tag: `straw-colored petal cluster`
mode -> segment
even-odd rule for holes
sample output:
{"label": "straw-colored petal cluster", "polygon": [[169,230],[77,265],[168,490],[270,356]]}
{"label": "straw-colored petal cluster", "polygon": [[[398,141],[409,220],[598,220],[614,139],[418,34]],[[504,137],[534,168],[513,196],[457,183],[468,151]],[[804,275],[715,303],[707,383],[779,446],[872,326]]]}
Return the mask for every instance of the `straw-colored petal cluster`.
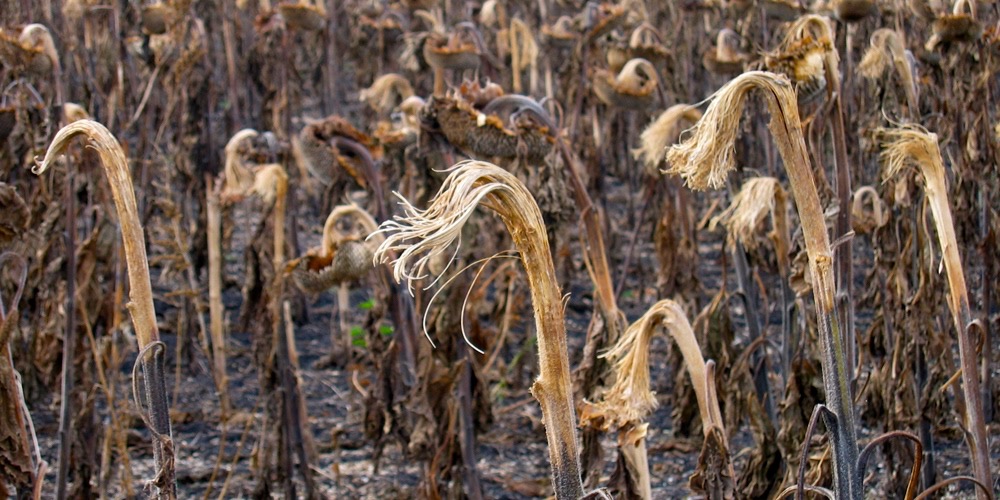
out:
{"label": "straw-colored petal cluster", "polygon": [[757,229],[769,214],[773,214],[775,218],[784,217],[786,206],[787,194],[778,180],[772,177],[756,177],[746,181],[738,194],[734,197],[730,206],[712,221],[713,225],[720,223],[726,228],[729,235],[748,249],[756,248],[758,241],[756,237]]}
{"label": "straw-colored petal cluster", "polygon": [[661,326],[665,327],[680,349],[695,388],[699,406],[704,422],[710,422],[709,405],[705,392],[705,362],[693,331],[680,305],[671,300],[663,300],[653,305],[642,317],[630,326],[616,344],[603,355],[613,361],[617,378],[615,384],[608,390],[599,406],[608,426],[616,428],[641,421],[658,406],[655,395],[650,388],[649,353],[650,342]]}
{"label": "straw-colored petal cluster", "polygon": [[641,146],[633,151],[633,156],[637,159],[641,159],[648,170],[655,173],[664,159],[667,148],[676,143],[685,127],[695,123],[702,118],[702,113],[695,106],[687,104],[676,104],[663,111],[656,120],[643,131],[640,137]]}
{"label": "straw-colored petal cluster", "polygon": [[[671,147],[667,153],[668,168],[665,173],[677,174],[682,177],[690,188],[695,190],[718,189],[724,186],[728,174],[736,167],[734,142],[739,131],[739,124],[746,97],[752,89],[763,88],[773,93],[773,89],[787,89],[791,98],[790,106],[795,106],[794,93],[788,77],[767,72],[754,71],[745,73],[734,79],[716,93],[702,118],[694,127],[691,136],[682,143]],[[779,99],[783,96],[775,94]]]}

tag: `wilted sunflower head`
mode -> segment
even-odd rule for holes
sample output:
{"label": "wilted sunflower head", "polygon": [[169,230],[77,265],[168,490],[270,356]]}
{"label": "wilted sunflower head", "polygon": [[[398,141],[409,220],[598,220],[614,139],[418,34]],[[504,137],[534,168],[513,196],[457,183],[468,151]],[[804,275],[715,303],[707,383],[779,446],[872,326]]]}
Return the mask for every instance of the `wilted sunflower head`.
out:
{"label": "wilted sunflower head", "polygon": [[910,167],[944,172],[943,162],[938,144],[938,137],[921,126],[916,124],[905,124],[899,127],[891,129],[881,128],[876,131],[876,135],[883,144],[881,159],[886,167],[883,173],[883,178],[887,179],[896,177],[902,174]]}
{"label": "wilted sunflower head", "polygon": [[359,94],[359,100],[366,103],[373,109],[380,113],[386,113],[392,110],[397,104],[402,102],[414,95],[413,89],[409,81],[404,77],[397,73],[388,73],[378,77],[370,87],[361,90]]}
{"label": "wilted sunflower head", "polygon": [[702,118],[702,112],[694,106],[687,104],[677,104],[670,107],[662,113],[643,131],[640,137],[641,146],[632,151],[633,157],[641,159],[650,175],[658,175],[659,167],[664,160],[668,148],[679,140],[682,131]]}
{"label": "wilted sunflower head", "polygon": [[712,226],[720,223],[725,226],[731,240],[739,241],[746,249],[753,249],[758,245],[757,231],[763,221],[770,214],[777,216],[784,216],[775,212],[779,210],[784,211],[787,195],[778,180],[772,177],[756,177],[746,181],[731,203],[729,207],[711,221]]}
{"label": "wilted sunflower head", "polygon": [[[717,189],[723,186],[728,175],[735,167],[735,142],[747,95],[754,89],[762,89],[768,101],[772,116],[772,126],[777,121],[798,120],[796,98],[790,82],[786,76],[760,71],[751,71],[736,77],[715,93],[704,115],[695,125],[691,134],[685,141],[670,148],[667,153],[668,168],[665,172],[681,176],[689,187],[696,190]],[[784,109],[796,116],[778,116]]]}
{"label": "wilted sunflower head", "polygon": [[253,139],[257,138],[260,134],[255,130],[247,128],[239,131],[231,137],[224,149],[225,155],[225,163],[224,167],[225,177],[225,184],[222,195],[227,198],[244,196],[254,185],[254,175],[250,168],[245,164],[244,157],[250,151]]}

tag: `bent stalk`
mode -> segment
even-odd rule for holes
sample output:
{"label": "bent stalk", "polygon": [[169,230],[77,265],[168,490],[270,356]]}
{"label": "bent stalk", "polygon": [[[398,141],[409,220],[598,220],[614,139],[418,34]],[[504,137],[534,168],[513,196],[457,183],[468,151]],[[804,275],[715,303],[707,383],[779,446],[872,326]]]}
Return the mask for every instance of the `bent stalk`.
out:
{"label": "bent stalk", "polygon": [[[885,177],[898,175],[911,165],[918,167],[922,175],[940,244],[949,287],[948,305],[954,320],[958,340],[963,394],[966,408],[963,425],[966,439],[972,458],[973,471],[977,481],[984,485],[993,485],[989,459],[989,447],[980,388],[975,346],[970,334],[973,323],[968,294],[947,194],[944,165],[937,141],[937,136],[916,125],[909,125],[897,129],[881,131],[885,139],[882,158],[886,165]],[[984,500],[991,497],[981,490],[977,490],[977,498]]]}
{"label": "bent stalk", "polygon": [[[715,430],[719,429],[723,448],[728,451],[728,444],[722,424],[721,414],[712,381],[709,380],[707,366],[692,328],[679,304],[666,298],[655,304],[638,320],[630,326],[616,344],[603,355],[615,364],[616,382],[608,391],[601,402],[592,406],[586,418],[598,419],[602,428],[618,428],[619,442],[626,459],[635,469],[638,496],[645,499],[652,498],[645,444],[646,425],[643,421],[658,405],[650,388],[649,347],[658,326],[663,326],[680,349],[695,392],[701,418],[704,436],[707,441]],[[730,480],[736,478],[731,461],[726,460],[723,469]],[[624,440],[632,446],[621,446]]]}
{"label": "bent stalk", "polygon": [[462,228],[480,202],[498,213],[509,231],[526,270],[531,291],[538,339],[540,374],[532,386],[532,393],[541,405],[548,443],[556,498],[563,500],[576,499],[583,496],[573,397],[571,390],[568,352],[562,299],[540,210],[526,187],[510,173],[490,163],[479,161],[465,161],[454,166],[430,206],[420,211],[403,198],[404,215],[383,223],[379,231],[386,234],[386,239],[379,247],[374,256],[375,263],[391,263],[395,281],[412,281],[427,276],[429,263],[460,237]]}
{"label": "bent stalk", "polygon": [[124,152],[115,137],[100,123],[89,120],[80,120],[63,127],[55,136],[44,157],[32,170],[35,174],[42,174],[66,148],[72,139],[79,135],[87,136],[89,146],[94,148],[99,154],[111,187],[123,238],[130,289],[128,307],[131,316],[140,355],[137,363],[141,363],[144,376],[145,394],[148,403],[147,422],[153,435],[153,446],[156,475],[149,483],[155,498],[175,498],[174,455],[166,388],[163,351],[156,324],[143,229],[140,224],[131,176]]}
{"label": "bent stalk", "polygon": [[834,475],[839,498],[861,499],[861,478],[855,473],[858,453],[854,411],[842,327],[836,314],[834,295],[835,284],[832,251],[822,208],[813,178],[799,117],[794,89],[786,77],[767,72],[755,71],[741,74],[719,90],[689,139],[667,151],[669,173],[680,175],[692,189],[721,188],[729,172],[735,168],[734,145],[746,96],[751,90],[761,89],[771,114],[769,126],[785,166],[801,222],[808,258],[821,342],[823,378],[826,396],[832,417],[828,419],[827,425],[833,435]]}

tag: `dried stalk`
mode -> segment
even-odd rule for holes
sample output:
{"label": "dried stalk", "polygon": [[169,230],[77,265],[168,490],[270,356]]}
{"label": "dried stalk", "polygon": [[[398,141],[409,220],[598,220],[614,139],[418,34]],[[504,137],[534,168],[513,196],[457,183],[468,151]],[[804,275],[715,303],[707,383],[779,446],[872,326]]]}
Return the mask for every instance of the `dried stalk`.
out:
{"label": "dried stalk", "polygon": [[[583,169],[577,156],[572,152],[561,134],[556,134],[555,144],[568,174],[575,203],[580,214],[581,240],[586,268],[593,283],[597,314],[592,317],[583,351],[583,358],[574,372],[582,397],[592,397],[599,389],[599,380],[610,368],[597,360],[598,351],[608,345],[617,341],[627,326],[625,315],[618,307],[601,222],[601,213],[593,203],[583,179]],[[584,431],[584,455],[588,475],[599,478],[590,472],[598,467],[600,450],[597,435],[589,429]]]}
{"label": "dried stalk", "polygon": [[233,135],[227,143],[224,150],[225,158],[223,178],[214,182],[207,178],[206,205],[210,327],[210,334],[212,341],[213,373],[220,400],[220,420],[225,421],[230,416],[232,409],[228,393],[228,376],[226,372],[226,348],[224,306],[222,300],[223,279],[222,236],[222,204],[226,201],[240,198],[254,186],[254,173],[243,163],[242,156],[248,147],[247,142],[259,136],[258,131],[247,128],[239,131]]}
{"label": "dried stalk", "polygon": [[380,231],[388,236],[375,253],[375,262],[392,263],[393,277],[398,282],[406,279],[412,291],[413,281],[428,276],[430,263],[460,237],[461,229],[480,202],[499,214],[510,232],[526,269],[532,294],[538,340],[540,374],[531,391],[541,405],[548,442],[555,491],[558,500],[575,499],[583,496],[576,428],[576,420],[571,384],[562,298],[555,277],[555,271],[541,213],[533,197],[519,180],[504,170],[489,163],[478,161],[465,161],[452,167],[439,192],[426,210],[419,210],[403,199],[404,215],[382,223]]}
{"label": "dried stalk", "polygon": [[919,115],[918,98],[918,88],[914,80],[912,67],[906,52],[904,38],[894,30],[883,28],[872,33],[870,40],[870,48],[864,55],[858,67],[859,73],[864,77],[870,79],[880,78],[891,63],[906,97],[908,113],[911,119],[915,119]]}
{"label": "dried stalk", "polygon": [[107,378],[102,354],[98,351],[98,344],[91,327],[91,322],[86,308],[79,308],[84,329],[91,347],[91,353],[93,357],[98,378],[98,386],[104,393],[107,402],[111,426],[106,431],[104,440],[105,444],[101,467],[102,471],[101,475],[105,490],[101,495],[106,495],[106,481],[102,478],[110,476],[111,442],[113,439],[118,449],[120,461],[121,477],[126,496],[134,498],[135,494],[131,479],[131,463],[127,447],[126,427],[122,423],[121,416],[117,407],[115,389]]}
{"label": "dried stalk", "polygon": [[14,366],[10,345],[11,336],[20,319],[18,305],[24,289],[28,269],[26,260],[19,255],[9,252],[0,253],[0,269],[10,266],[20,272],[14,272],[15,291],[9,303],[5,303],[2,292],[0,292],[0,396],[0,469],[0,491],[7,495],[5,483],[10,482],[18,489],[18,498],[28,498],[27,492],[40,488],[45,472],[46,464],[41,459],[33,426],[28,408],[24,401],[20,378]]}
{"label": "dried stalk", "polygon": [[[206,190],[206,198],[207,237],[210,325],[214,377],[220,399],[220,420],[224,421],[228,419],[231,409],[228,393],[228,377],[226,371],[226,342],[224,330],[224,306],[222,300],[222,245],[221,241],[222,233],[222,216],[220,202],[221,182],[214,182],[215,186]],[[212,180],[206,180],[206,186],[213,186]]]}
{"label": "dried stalk", "polygon": [[63,196],[66,223],[64,239],[66,252],[66,297],[65,301],[66,315],[62,350],[60,414],[58,436],[59,443],[56,494],[60,500],[66,499],[67,495],[70,455],[73,441],[72,428],[73,399],[72,394],[75,380],[76,308],[76,279],[77,275],[76,252],[76,194],[75,190],[76,180],[75,170],[72,164],[68,164]]}
{"label": "dried stalk", "polygon": [[521,74],[524,70],[530,68],[529,79],[529,89],[531,94],[535,94],[537,90],[539,48],[529,26],[523,21],[515,17],[511,19],[507,35],[510,48],[511,59],[512,87],[515,94],[523,93]]}
{"label": "dried stalk", "polygon": [[[570,185],[577,208],[580,214],[581,235],[585,264],[594,286],[598,314],[593,318],[584,349],[583,360],[576,369],[577,379],[591,395],[596,388],[590,387],[605,368],[596,363],[597,353],[605,344],[616,342],[627,325],[624,315],[617,306],[600,218],[600,213],[593,203],[583,179],[583,169],[578,158],[569,148],[560,134],[556,133],[553,140],[569,176]],[[497,98],[485,108],[483,112],[490,112],[510,106],[531,114],[540,120],[549,130],[555,131],[555,124],[546,111],[533,100],[524,96],[510,95]]]}
{"label": "dried stalk", "polygon": [[[268,203],[273,203],[274,232],[273,237],[273,258],[274,282],[270,285],[272,332],[276,347],[278,360],[278,377],[283,387],[283,406],[289,425],[286,444],[289,454],[298,453],[299,469],[305,484],[307,498],[312,498],[316,492],[310,466],[314,457],[312,435],[305,423],[308,419],[305,402],[300,383],[300,369],[297,356],[293,356],[294,330],[283,331],[282,297],[284,293],[285,273],[281,271],[284,265],[285,233],[285,220],[287,203],[288,175],[281,164],[268,164],[257,167],[254,172],[254,181],[251,191]],[[290,480],[289,476],[286,480],[286,491]]]}
{"label": "dried stalk", "polygon": [[669,173],[680,175],[692,189],[721,188],[729,172],[735,168],[734,145],[746,96],[751,90],[761,89],[772,116],[769,126],[785,165],[801,222],[808,255],[821,342],[823,377],[827,401],[831,412],[826,425],[833,435],[834,473],[839,498],[861,499],[861,477],[856,474],[858,448],[853,403],[842,329],[835,310],[833,259],[822,206],[814,183],[797,107],[795,92],[787,78],[772,73],[755,71],[745,73],[734,79],[717,92],[702,119],[695,125],[693,135],[683,143],[672,147],[667,154]]}
{"label": "dried stalk", "polygon": [[[916,166],[922,175],[942,251],[949,287],[949,308],[954,319],[958,340],[963,392],[966,410],[962,423],[972,458],[973,470],[976,480],[985,485],[993,485],[989,459],[989,444],[986,429],[977,366],[975,342],[969,334],[974,325],[947,193],[944,167],[936,135],[917,125],[908,125],[900,128],[879,130],[883,143],[882,159],[886,166],[884,177],[889,178],[902,174],[910,166]],[[977,489],[977,498],[984,500],[990,497],[982,491]]]}
{"label": "dried stalk", "polygon": [[[728,450],[718,402],[714,389],[710,391],[705,361],[694,333],[680,305],[668,299],[656,303],[638,320],[630,326],[616,344],[603,355],[615,364],[616,382],[604,395],[603,401],[593,406],[586,418],[601,418],[600,426],[606,429],[619,428],[619,442],[627,438],[632,447],[622,446],[622,452],[628,456],[642,450],[642,457],[633,457],[633,463],[645,463],[645,424],[641,422],[658,406],[654,394],[650,389],[649,348],[658,326],[663,326],[680,349],[688,372],[694,387],[706,440],[714,429],[722,429],[724,447]],[[638,483],[647,488],[639,493],[642,498],[651,498],[649,472],[647,468],[635,468],[639,474]],[[728,478],[736,478],[730,461],[726,461]]]}
{"label": "dried stalk", "polygon": [[[829,111],[832,124],[834,163],[836,179],[836,191],[839,204],[834,234],[839,243],[834,259],[836,286],[836,306],[843,331],[843,340],[846,353],[847,375],[853,379],[857,362],[853,281],[853,253],[851,212],[849,208],[852,202],[851,171],[849,161],[843,107],[843,92],[840,75],[838,53],[831,46],[822,52],[823,71],[826,82],[827,100],[833,105]],[[805,15],[794,22],[786,36],[784,45],[810,37],[820,40],[832,40],[836,38],[829,19],[818,15]]]}
{"label": "dried stalk", "polygon": [[[770,213],[773,229],[768,235],[773,243],[782,284],[782,376],[787,377],[789,373],[791,358],[797,347],[798,340],[792,337],[790,310],[793,301],[792,292],[788,284],[790,273],[790,235],[787,213],[787,194],[777,179],[770,177],[760,177],[747,180],[728,208],[711,221],[710,227],[721,222],[726,227],[730,240],[748,249],[754,249],[759,242],[755,237],[758,227]],[[735,262],[738,266],[746,261],[745,254],[736,256]],[[737,272],[737,276],[742,279],[744,273]],[[744,287],[741,283],[740,287],[750,291],[750,286]],[[736,251],[743,252],[742,248]]]}
{"label": "dried stalk", "polygon": [[74,137],[84,134],[89,140],[87,144],[97,150],[108,177],[119,218],[125,250],[130,288],[128,308],[131,316],[140,354],[138,362],[142,364],[146,397],[148,404],[147,422],[153,435],[153,446],[156,475],[148,484],[156,498],[174,498],[176,493],[173,444],[169,417],[162,349],[155,318],[143,229],[140,224],[131,176],[124,152],[113,135],[102,124],[89,120],[81,120],[63,127],[55,136],[44,157],[32,170],[35,174],[42,174],[66,148]]}

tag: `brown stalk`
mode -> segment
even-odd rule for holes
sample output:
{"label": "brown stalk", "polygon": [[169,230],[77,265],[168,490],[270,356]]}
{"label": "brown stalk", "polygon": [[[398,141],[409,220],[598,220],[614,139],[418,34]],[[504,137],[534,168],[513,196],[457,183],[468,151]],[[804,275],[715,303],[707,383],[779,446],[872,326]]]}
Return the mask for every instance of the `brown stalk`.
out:
{"label": "brown stalk", "polygon": [[[598,359],[598,351],[619,338],[627,326],[625,315],[618,307],[601,224],[601,213],[593,203],[583,179],[583,169],[577,156],[572,152],[561,134],[556,134],[555,143],[568,174],[575,203],[580,214],[581,240],[586,268],[593,283],[597,314],[592,317],[583,351],[583,358],[575,371],[576,380],[583,395],[591,396],[600,389],[600,380],[610,368]],[[600,451],[599,437],[595,430],[587,429],[584,435],[584,449],[588,472],[598,467]],[[600,476],[588,473],[596,481]]]}
{"label": "brown stalk", "polygon": [[815,186],[803,135],[794,91],[787,78],[772,73],[755,71],[745,73],[734,79],[717,92],[703,117],[695,126],[691,138],[667,151],[669,173],[680,175],[692,189],[721,188],[729,172],[735,168],[734,145],[745,100],[750,91],[759,89],[765,98],[771,115],[769,126],[784,163],[799,214],[808,255],[821,342],[823,377],[827,401],[836,422],[830,422],[829,428],[833,429],[834,474],[839,493],[844,498],[861,499],[861,478],[855,472],[858,452],[855,420],[843,331],[835,311],[833,257],[822,206]]}
{"label": "brown stalk", "polygon": [[[228,377],[226,373],[226,348],[224,306],[222,300],[223,276],[222,240],[222,205],[226,200],[241,197],[253,186],[254,178],[253,172],[244,165],[242,158],[249,146],[247,142],[259,136],[258,131],[251,129],[243,129],[232,136],[225,147],[224,177],[218,180],[206,192],[207,243],[210,322],[210,335],[212,343],[213,373],[220,399],[220,418],[223,422],[228,419],[232,410],[228,394]],[[206,185],[211,186],[212,182],[207,180]]]}
{"label": "brown stalk", "polygon": [[[985,485],[993,485],[988,444],[977,366],[975,343],[970,334],[973,324],[967,288],[947,194],[944,166],[937,140],[937,136],[916,125],[908,125],[895,129],[880,130],[883,141],[882,159],[886,166],[885,178],[894,177],[904,172],[908,167],[915,166],[920,170],[937,231],[949,287],[949,308],[952,314],[957,333],[961,367],[962,387],[966,410],[963,416],[963,428],[972,459],[973,469],[976,480]],[[984,500],[991,497],[982,491],[977,491],[977,498]]]}
{"label": "brown stalk", "polygon": [[891,64],[904,91],[910,118],[915,119],[919,114],[917,87],[913,77],[913,71],[909,60],[906,55],[905,42],[904,37],[892,29],[882,28],[872,34],[870,40],[870,48],[864,55],[858,67],[859,73],[864,77],[870,79],[880,78]]}
{"label": "brown stalk", "polygon": [[577,442],[576,421],[572,391],[562,299],[540,210],[525,186],[510,173],[490,163],[478,161],[464,161],[452,167],[440,190],[427,209],[420,211],[403,198],[404,215],[383,223],[380,230],[387,238],[376,251],[375,262],[392,264],[394,280],[408,280],[412,291],[413,281],[427,276],[430,263],[460,237],[461,229],[480,202],[500,215],[508,229],[525,266],[532,295],[538,341],[540,374],[532,386],[532,393],[540,403],[549,446],[549,454],[556,497],[561,500],[579,498],[584,495]]}
{"label": "brown stalk", "polygon": [[66,498],[72,445],[72,404],[74,399],[72,395],[75,378],[74,371],[75,367],[76,321],[76,293],[77,271],[76,257],[77,249],[75,170],[72,163],[67,163],[67,178],[64,184],[63,198],[66,221],[64,240],[67,254],[66,263],[66,322],[64,326],[61,392],[59,428],[58,432],[59,442],[56,494],[60,500]]}
{"label": "brown stalk", "polygon": [[220,205],[220,196],[222,189],[222,183],[217,181],[213,183],[210,179],[206,179],[206,186],[211,186],[206,191],[206,203],[208,268],[210,323],[214,378],[220,399],[220,421],[226,421],[231,411],[231,407],[228,394],[228,377],[226,373],[226,346],[224,310],[222,299],[222,272],[223,268],[222,249],[222,213]]}
{"label": "brown stalk", "polygon": [[[294,339],[288,335],[295,332],[281,328],[284,317],[281,304],[284,291],[285,273],[281,272],[285,259],[285,221],[287,204],[288,176],[283,166],[279,164],[267,164],[255,167],[252,193],[258,196],[266,203],[273,203],[273,267],[275,271],[270,293],[271,302],[272,338],[276,344],[278,377],[284,393],[282,398],[284,415],[288,420],[282,431],[286,439],[284,443],[288,454],[297,453],[299,469],[305,484],[306,496],[310,498],[314,495],[314,486],[310,466],[314,456],[311,431],[303,424],[309,420],[301,388],[298,361],[292,348]],[[285,477],[285,492],[294,491],[290,477]],[[290,464],[281,464],[286,467],[286,472],[290,471]]]}
{"label": "brown stalk", "polygon": [[530,68],[529,79],[529,91],[533,94],[537,91],[539,49],[529,25],[515,16],[511,21],[508,34],[511,58],[512,86],[514,93],[519,94],[523,92],[521,74],[524,70]]}
{"label": "brown stalk", "polygon": [[495,99],[483,109],[484,113],[498,112],[502,109],[513,108],[518,113],[526,113],[538,119],[546,130],[546,136],[551,136],[569,174],[574,200],[580,213],[580,223],[586,234],[583,242],[587,267],[595,286],[595,291],[600,310],[606,321],[608,328],[613,330],[609,336],[612,342],[616,340],[625,327],[623,315],[617,307],[601,229],[599,213],[593,203],[582,177],[583,168],[577,156],[570,150],[549,114],[539,104],[529,97],[514,95],[506,95]]}
{"label": "brown stalk", "polygon": [[[836,176],[836,192],[839,204],[834,235],[840,243],[834,258],[836,285],[836,305],[843,334],[842,340],[846,354],[847,376],[853,381],[857,361],[853,283],[853,253],[851,212],[848,208],[852,203],[851,171],[847,149],[847,137],[844,123],[843,96],[837,51],[830,46],[824,48],[821,56],[828,101],[832,104],[830,115],[832,126],[834,167]],[[822,41],[836,39],[830,20],[819,15],[806,15],[796,20],[789,29],[782,44],[787,45],[810,38]]]}
{"label": "brown stalk", "polygon": [[[620,443],[624,435],[628,435],[631,441],[644,440],[645,432],[635,435],[643,420],[658,406],[654,394],[650,389],[649,354],[650,343],[660,326],[664,327],[680,350],[695,391],[706,440],[715,428],[722,428],[721,412],[714,390],[710,391],[705,361],[692,328],[679,304],[668,299],[656,303],[638,320],[629,327],[615,345],[602,355],[614,363],[616,381],[605,394],[602,401],[590,407],[583,419],[600,419],[598,425],[605,429],[618,429]],[[633,456],[640,450],[645,450],[644,444],[633,444],[633,450],[621,447],[628,461],[631,456],[633,463],[645,463],[645,452],[642,457]],[[636,468],[639,473],[639,483],[649,487],[649,469]],[[731,463],[727,461],[729,478],[736,478]],[[651,498],[651,492],[647,489],[639,494],[643,498]],[[728,450],[723,428],[723,446]]]}
{"label": "brown stalk", "polygon": [[[485,110],[509,106],[514,106],[520,111],[529,112],[553,131],[555,145],[567,170],[576,207],[580,214],[581,238],[584,254],[584,262],[593,284],[598,313],[592,317],[583,352],[583,359],[575,371],[576,382],[582,386],[582,390],[590,395],[597,391],[599,380],[608,370],[604,363],[598,360],[598,351],[609,343],[616,342],[627,325],[625,316],[618,307],[602,231],[600,213],[593,203],[583,179],[583,169],[577,156],[570,149],[560,133],[556,133],[552,120],[541,106],[524,96],[502,96],[488,106]],[[589,462],[589,458],[600,454],[596,430],[587,429],[584,436],[584,457]],[[593,460],[594,465],[599,461]]]}
{"label": "brown stalk", "polygon": [[147,422],[153,435],[154,460],[156,475],[149,483],[156,498],[172,498],[176,496],[174,473],[174,455],[163,363],[163,353],[156,323],[143,230],[140,224],[130,172],[124,152],[114,136],[102,124],[89,120],[80,120],[64,127],[56,134],[43,159],[31,170],[36,174],[42,174],[66,148],[74,137],[81,135],[87,136],[89,146],[97,150],[109,180],[122,231],[130,288],[128,308],[131,316],[140,354],[137,362],[142,364],[146,397],[148,404]]}
{"label": "brown stalk", "polygon": [[39,487],[44,476],[46,466],[38,452],[37,441],[27,406],[24,401],[20,377],[15,369],[10,346],[11,337],[20,319],[18,305],[23,292],[28,269],[26,260],[19,255],[11,252],[0,253],[0,271],[8,266],[19,271],[13,272],[16,287],[10,302],[6,302],[0,292],[0,396],[0,460],[0,475],[4,476],[0,483],[0,492],[7,494],[6,483],[11,482],[18,490],[18,498],[28,498],[27,492]]}
{"label": "brown stalk", "polygon": [[122,418],[117,407],[115,389],[108,381],[102,355],[98,350],[98,344],[94,335],[86,306],[79,309],[82,319],[82,323],[90,345],[98,379],[98,386],[104,394],[107,401],[111,426],[107,430],[105,437],[107,462],[102,457],[102,476],[110,475],[110,465],[111,441],[113,440],[118,449],[122,472],[121,477],[126,496],[135,496],[134,490],[131,480],[131,462],[128,454],[126,430],[122,423]]}

